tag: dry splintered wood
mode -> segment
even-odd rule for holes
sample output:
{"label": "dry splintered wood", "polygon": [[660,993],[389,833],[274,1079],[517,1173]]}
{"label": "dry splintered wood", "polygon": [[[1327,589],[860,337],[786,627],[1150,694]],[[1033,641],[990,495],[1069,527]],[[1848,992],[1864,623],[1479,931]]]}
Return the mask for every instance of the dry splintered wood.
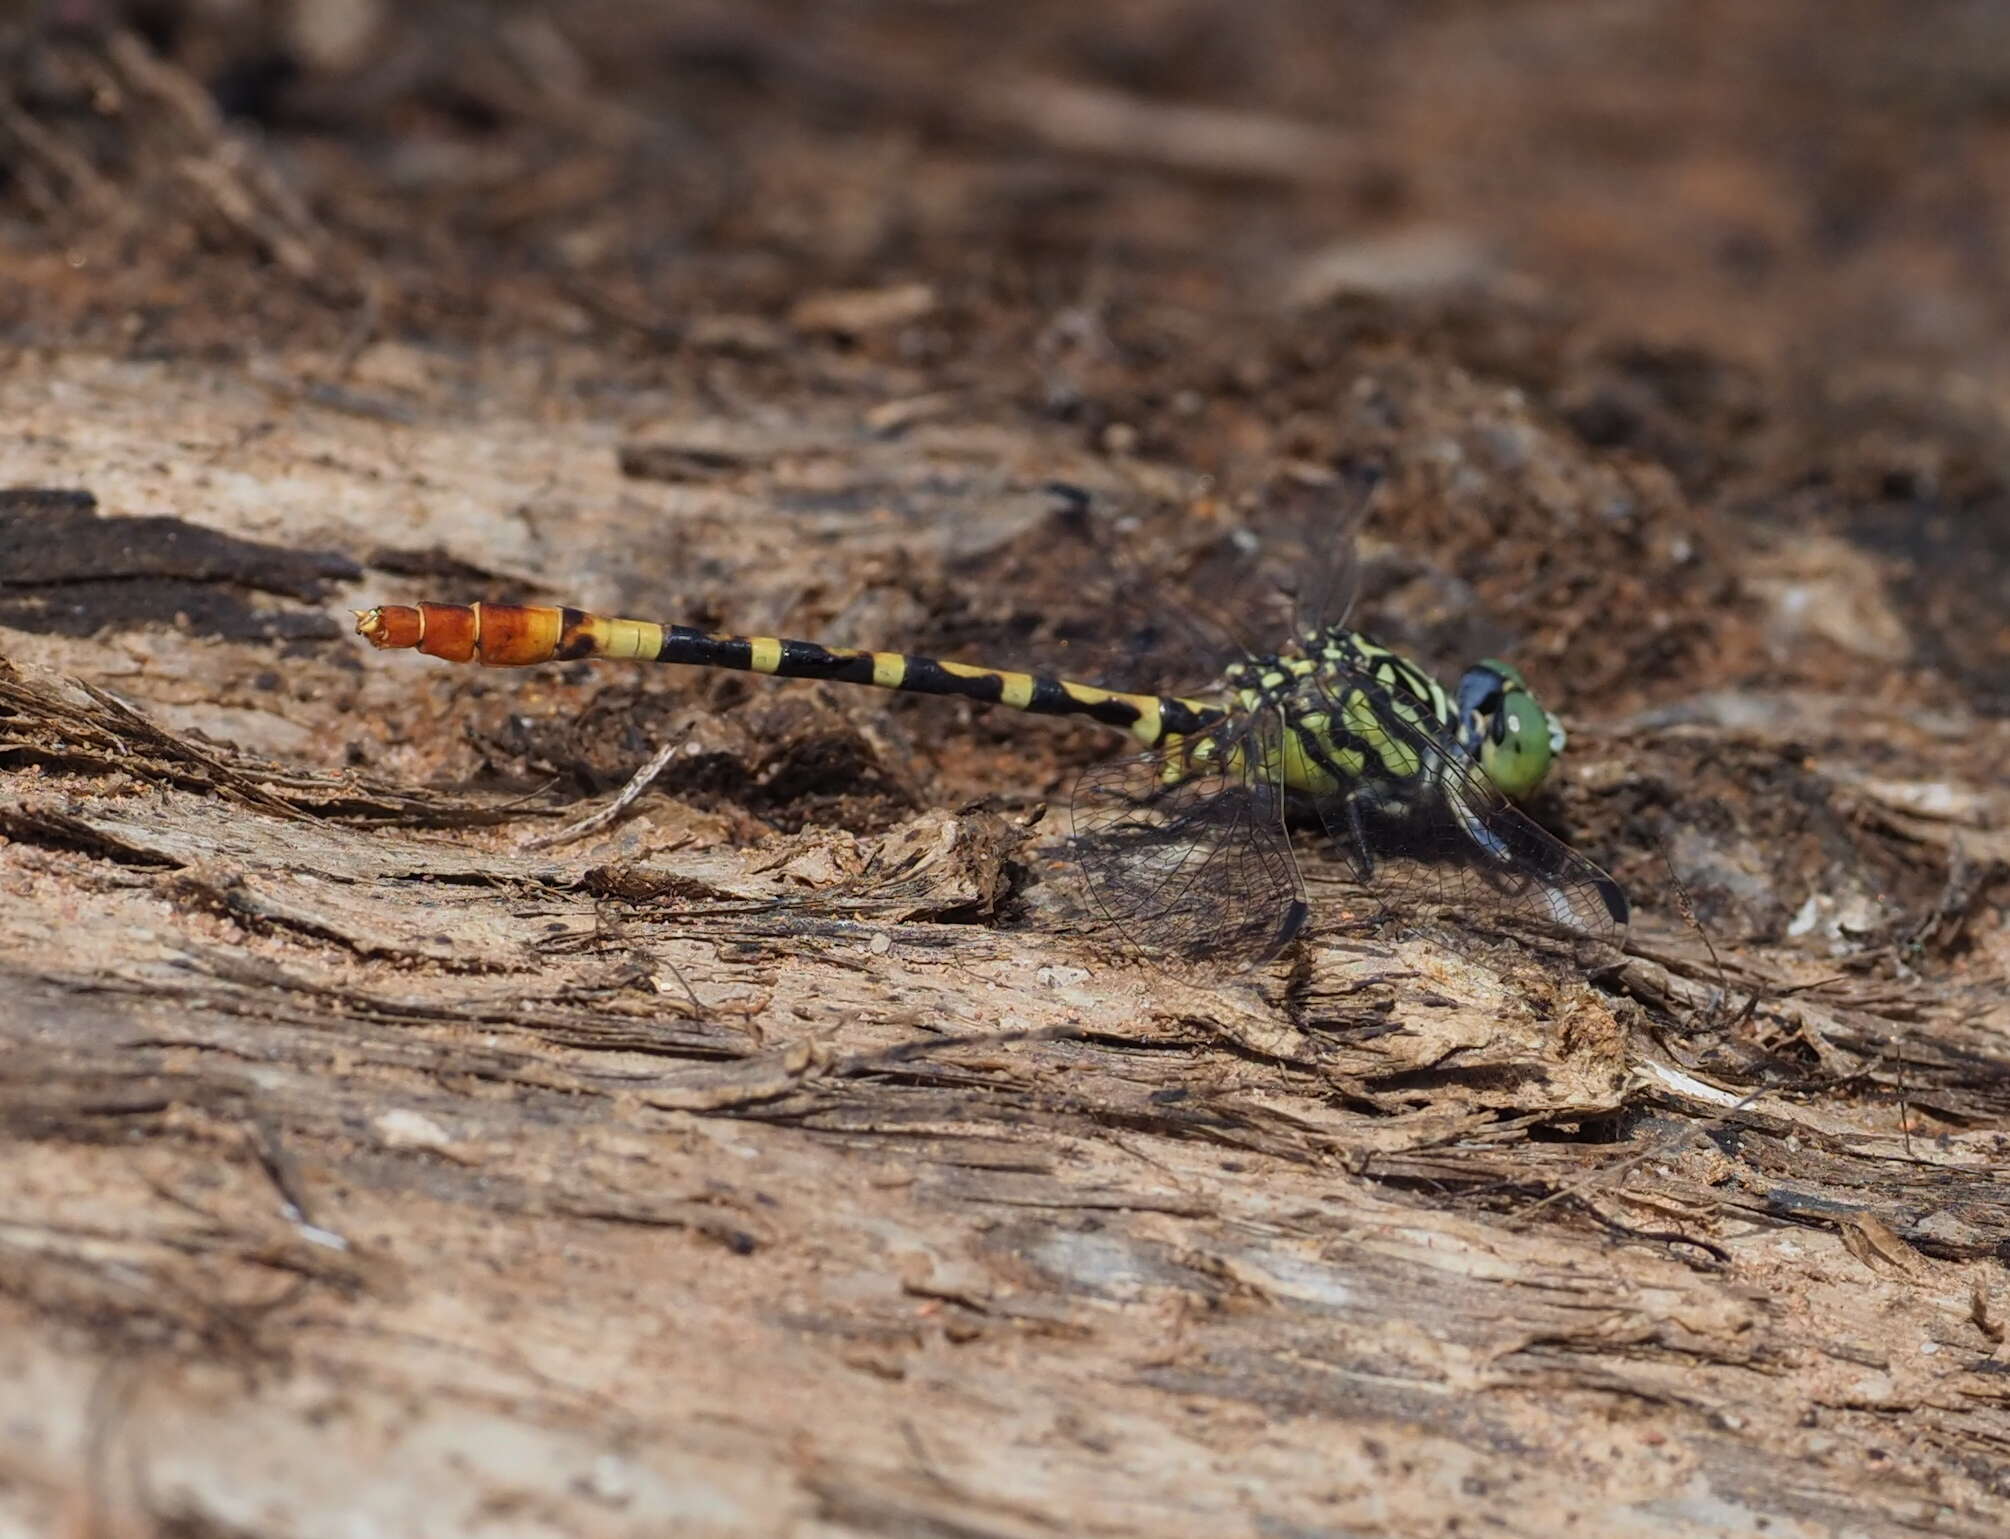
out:
{"label": "dry splintered wood", "polygon": [[[1245,1481],[1193,1463],[1195,1442],[1266,1471],[1265,1513],[1303,1527],[1324,1507],[1450,1509],[1480,1480],[1510,1533],[1644,1521],[1706,1488],[1716,1504],[1843,1530],[1870,1511],[1908,1522],[1947,1450],[2005,1427],[1998,1361],[2005,1198],[1971,1055],[2000,1051],[2000,1025],[1963,1009],[1900,1029],[1862,986],[1788,977],[1755,953],[1714,968],[1690,936],[1644,927],[1624,972],[1600,986],[1552,960],[1402,937],[1314,939],[1290,970],[1211,988],[1156,976],[1094,938],[1038,841],[984,813],[918,812],[876,836],[810,830],[749,850],[656,800],[553,848],[544,806],[265,762],[27,659],[0,672],[0,966],[0,1112],[11,1182],[0,1230],[0,1355],[41,1410],[15,1444],[41,1471],[20,1511],[82,1491],[106,1511],[157,1510],[161,1497],[103,1469],[192,1469],[178,1501],[213,1511],[225,1476],[281,1513],[304,1498],[285,1465],[335,1460],[323,1399],[352,1436],[420,1403],[426,1456],[408,1428],[370,1467],[399,1510],[448,1523],[466,1491],[517,1482],[638,1531],[701,1510],[716,1532],[774,1531],[797,1521],[965,1532],[1191,1530],[1246,1521]],[[1756,992],[1748,1023],[1822,1043],[1841,1070],[1911,1096],[1910,1135],[1881,1100],[1713,1072],[1686,1053]],[[1808,1453],[1809,1423],[1858,1453],[1907,1429],[1895,1471]],[[1048,873],[1002,925],[1003,861]],[[462,1473],[447,1487],[426,1472],[442,1450]]]}
{"label": "dry splintered wood", "polygon": [[[1556,22],[1557,7],[1067,7],[563,7],[527,1],[489,28],[433,6],[149,7],[144,36],[101,5],[5,28],[0,517],[0,1535],[472,1534],[824,1538],[1996,1536],[2010,1495],[2010,823],[2000,473],[1998,177],[1990,21],[1911,30],[1799,0]],[[1277,964],[1235,976],[1179,975],[1126,953],[1071,876],[1067,787],[1112,745],[1093,728],[818,683],[585,663],[486,671],[367,650],[350,612],[420,602],[556,605],[1044,670],[1139,691],[1203,686],[1228,628],[1272,647],[1315,585],[1277,546],[1333,529],[1335,489],[1374,468],[1381,481],[1359,552],[1363,623],[1438,667],[1504,654],[1570,722],[1569,751],[1530,813],[1615,873],[1635,902],[1625,954],[1586,959],[1458,921],[1370,911],[1344,864],[1305,850],[1314,921]],[[1740,62],[1792,55],[1792,90]]]}

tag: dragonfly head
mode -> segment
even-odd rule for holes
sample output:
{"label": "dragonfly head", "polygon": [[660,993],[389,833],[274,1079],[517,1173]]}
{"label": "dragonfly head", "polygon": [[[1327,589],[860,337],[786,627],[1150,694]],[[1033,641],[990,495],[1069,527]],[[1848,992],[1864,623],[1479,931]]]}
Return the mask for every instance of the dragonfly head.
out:
{"label": "dragonfly head", "polygon": [[1539,703],[1520,672],[1508,663],[1489,659],[1468,670],[1460,681],[1457,698],[1460,742],[1504,794],[1519,800],[1538,787],[1567,741],[1562,722]]}

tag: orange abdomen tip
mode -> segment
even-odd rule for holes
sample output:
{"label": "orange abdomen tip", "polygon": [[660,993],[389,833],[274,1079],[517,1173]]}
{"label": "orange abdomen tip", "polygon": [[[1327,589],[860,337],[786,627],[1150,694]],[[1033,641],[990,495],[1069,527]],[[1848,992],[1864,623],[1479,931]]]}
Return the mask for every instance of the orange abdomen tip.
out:
{"label": "orange abdomen tip", "polygon": [[357,612],[357,630],[379,649],[415,648],[425,654],[456,662],[478,661],[491,666],[525,666],[549,661],[556,655],[563,637],[566,611],[553,607],[482,603],[471,605],[423,603],[416,606],[388,605]]}
{"label": "orange abdomen tip", "polygon": [[391,605],[355,612],[357,619],[356,630],[376,647],[384,649],[412,648],[418,646],[424,634],[424,622],[419,610],[411,606]]}
{"label": "orange abdomen tip", "polygon": [[[554,607],[486,603],[471,607],[468,613],[478,613],[478,624],[470,640],[484,664],[492,666],[526,666],[550,661],[559,651],[566,612]],[[450,606],[428,606],[425,617],[429,630],[436,622],[436,610]]]}
{"label": "orange abdomen tip", "polygon": [[475,659],[481,628],[479,606],[445,605],[426,603],[417,606],[387,605],[358,613],[357,630],[379,648],[412,648],[450,661],[465,662]]}

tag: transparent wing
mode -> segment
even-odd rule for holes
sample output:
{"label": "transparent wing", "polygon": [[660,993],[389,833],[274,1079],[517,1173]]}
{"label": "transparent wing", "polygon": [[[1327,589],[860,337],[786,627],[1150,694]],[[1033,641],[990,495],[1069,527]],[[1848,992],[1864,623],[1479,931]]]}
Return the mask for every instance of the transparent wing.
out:
{"label": "transparent wing", "polygon": [[[1609,875],[1523,814],[1464,752],[1411,696],[1396,696],[1369,676],[1349,672],[1323,686],[1330,721],[1347,721],[1369,754],[1370,770],[1353,787],[1317,800],[1322,822],[1374,888],[1406,905],[1436,906],[1471,915],[1506,915],[1617,945],[1629,920],[1625,893]],[[1373,708],[1348,712],[1342,698],[1357,691]],[[1396,772],[1376,774],[1376,763]]]}
{"label": "transparent wing", "polygon": [[1285,831],[1283,796],[1253,768],[1275,759],[1261,747],[1281,726],[1268,715],[1228,724],[1171,748],[1092,766],[1079,778],[1072,803],[1073,850],[1093,899],[1124,938],[1150,955],[1251,966],[1271,958],[1302,929],[1308,911],[1303,886]]}
{"label": "transparent wing", "polygon": [[1345,624],[1358,599],[1362,574],[1358,545],[1360,532],[1384,475],[1379,467],[1363,461],[1342,466],[1336,484],[1286,487],[1274,494],[1267,519],[1267,542],[1288,565],[1289,576],[1281,582],[1293,604],[1293,634],[1303,636]]}
{"label": "transparent wing", "polygon": [[939,603],[932,626],[917,636],[913,650],[953,657],[1010,658],[1013,666],[1133,692],[1182,693],[1218,676],[1224,663],[1246,651],[1235,631],[1221,632],[1187,600],[1182,566],[1207,536],[1171,504],[1150,504],[1137,516],[1123,516],[1079,487],[1053,482],[1048,515],[1008,541],[973,552],[949,564],[949,576],[966,589],[970,602]]}
{"label": "transparent wing", "polygon": [[1013,600],[1005,609],[953,604],[917,648],[957,656],[1010,656],[1017,665],[1132,691],[1182,693],[1218,676],[1225,663],[1272,650],[1282,641],[1342,620],[1361,584],[1356,541],[1379,475],[1371,469],[1350,466],[1331,481],[1279,480],[1248,508],[1204,518],[1183,502],[1093,500],[1085,490],[1055,482],[1051,513],[1023,537],[970,558],[961,575]]}

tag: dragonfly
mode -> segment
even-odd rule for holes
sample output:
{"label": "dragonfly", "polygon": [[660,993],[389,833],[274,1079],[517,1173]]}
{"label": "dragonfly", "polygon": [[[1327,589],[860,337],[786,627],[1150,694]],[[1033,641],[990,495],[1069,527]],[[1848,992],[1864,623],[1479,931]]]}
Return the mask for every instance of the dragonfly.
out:
{"label": "dragonfly", "polygon": [[512,667],[581,659],[652,661],[967,699],[1032,714],[1084,718],[1128,735],[1140,752],[1089,766],[1071,796],[1070,850],[1100,912],[1140,952],[1233,971],[1273,960],[1305,930],[1311,911],[1294,835],[1320,829],[1362,887],[1399,905],[1513,919],[1568,936],[1616,945],[1629,923],[1628,898],[1613,878],[1516,807],[1545,781],[1566,746],[1565,730],[1513,665],[1493,658],[1474,664],[1450,691],[1414,661],[1339,622],[1305,625],[1274,652],[1241,654],[1210,689],[1191,695],[1125,692],[1061,677],[926,656],[608,616],[573,607],[422,602],[356,611],[356,631],[380,649],[411,649],[448,661]]}

